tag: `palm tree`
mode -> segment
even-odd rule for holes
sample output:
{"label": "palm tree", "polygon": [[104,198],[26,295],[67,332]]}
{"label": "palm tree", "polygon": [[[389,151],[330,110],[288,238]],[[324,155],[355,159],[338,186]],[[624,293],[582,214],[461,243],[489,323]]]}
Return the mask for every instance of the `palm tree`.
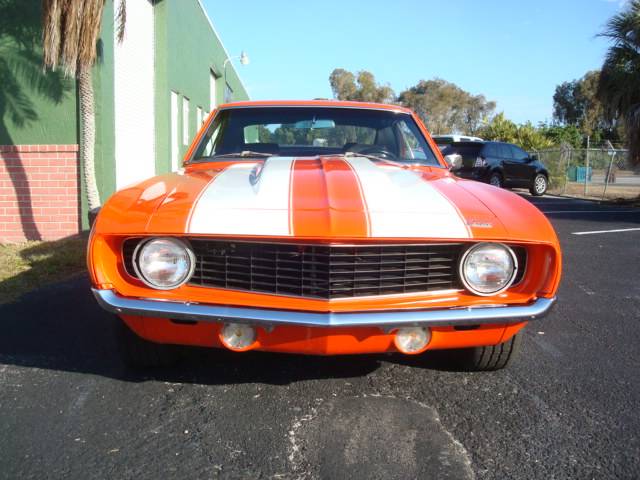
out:
{"label": "palm tree", "polygon": [[607,23],[602,36],[611,40],[612,44],[607,53],[600,76],[598,95],[605,109],[605,113],[613,122],[620,117],[624,122],[631,161],[635,164],[640,164],[640,0],[632,0],[626,10],[614,16]]}
{"label": "palm tree", "polygon": [[[95,146],[95,115],[92,70],[97,54],[97,40],[100,32],[105,0],[42,0],[43,22],[43,39],[44,65],[54,70],[60,65],[66,75],[78,78],[79,106],[81,120],[80,133],[80,142],[81,160],[84,172],[83,177],[89,209],[94,209],[100,206],[100,201],[95,174],[94,150]],[[122,40],[124,33],[124,26],[126,17],[125,0],[120,0],[116,25],[118,40]]]}

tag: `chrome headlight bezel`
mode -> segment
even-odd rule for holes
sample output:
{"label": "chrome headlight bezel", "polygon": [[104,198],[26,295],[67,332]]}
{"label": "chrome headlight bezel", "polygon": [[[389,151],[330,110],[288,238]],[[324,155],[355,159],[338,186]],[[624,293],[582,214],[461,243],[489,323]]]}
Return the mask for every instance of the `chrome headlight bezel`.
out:
{"label": "chrome headlight bezel", "polygon": [[[178,288],[188,282],[191,278],[194,272],[196,264],[196,260],[193,251],[187,241],[173,237],[150,237],[139,242],[136,246],[133,253],[133,267],[138,278],[141,281],[147,286],[156,290],[173,290]],[[169,285],[163,285],[157,284],[148,279],[144,273],[140,263],[141,254],[144,248],[150,244],[159,241],[166,241],[182,249],[186,254],[189,262],[189,266],[184,275],[179,281]]]}
{"label": "chrome headlight bezel", "polygon": [[[517,276],[518,270],[518,260],[516,255],[512,249],[506,244],[495,242],[483,242],[470,246],[464,253],[459,263],[459,268],[458,270],[460,279],[466,289],[475,295],[488,297],[497,295],[505,291],[512,286]],[[468,280],[465,271],[465,266],[470,254],[480,249],[488,247],[491,248],[501,248],[509,254],[512,262],[513,268],[508,280],[500,289],[490,292],[484,292],[474,287]]]}

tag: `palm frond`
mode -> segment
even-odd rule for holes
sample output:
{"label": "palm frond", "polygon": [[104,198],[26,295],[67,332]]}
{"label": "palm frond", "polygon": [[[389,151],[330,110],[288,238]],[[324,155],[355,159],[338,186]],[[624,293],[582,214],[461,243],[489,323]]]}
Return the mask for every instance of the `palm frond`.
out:
{"label": "palm frond", "polygon": [[96,46],[98,37],[100,33],[105,0],[84,0],[82,2],[84,7],[82,13],[83,18],[81,31],[81,35],[79,40],[78,61],[78,68],[86,69],[90,67],[94,64],[96,58],[97,52]]}
{"label": "palm frond", "polygon": [[610,39],[611,45],[606,55],[600,75],[597,95],[602,103],[605,116],[613,123],[622,120],[625,129],[632,162],[640,164],[640,0],[633,0],[628,6],[626,10],[612,17],[607,23],[605,29],[599,36]]}
{"label": "palm frond", "polygon": [[116,35],[117,41],[121,43],[124,39],[125,32],[126,18],[126,0],[120,0],[118,6],[115,23]]}
{"label": "palm frond", "polygon": [[633,0],[625,11],[613,16],[606,24],[605,30],[599,36],[607,38],[611,40],[615,46],[625,46],[629,49],[640,52],[640,0]]}
{"label": "palm frond", "polygon": [[42,6],[43,20],[42,18],[43,28],[43,55],[44,65],[56,71],[60,59],[62,22],[62,6],[63,0],[43,0]]}
{"label": "palm frond", "polygon": [[105,0],[43,0],[43,33],[44,65],[55,70],[60,65],[68,76],[75,76],[79,69],[89,68],[95,61],[97,53],[96,44],[100,31]]}

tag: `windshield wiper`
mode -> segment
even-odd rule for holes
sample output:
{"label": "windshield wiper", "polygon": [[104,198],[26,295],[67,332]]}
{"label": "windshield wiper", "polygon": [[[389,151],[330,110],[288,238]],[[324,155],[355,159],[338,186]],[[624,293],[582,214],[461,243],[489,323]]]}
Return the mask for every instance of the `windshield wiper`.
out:
{"label": "windshield wiper", "polygon": [[349,152],[344,153],[345,158],[346,157],[353,157],[358,156],[366,158],[371,160],[383,162],[393,162],[394,160],[377,156],[375,155],[359,153],[360,152],[347,151]]}
{"label": "windshield wiper", "polygon": [[192,162],[204,162],[212,160],[210,159],[228,158],[241,157],[239,158],[250,157],[266,157],[277,156],[272,153],[258,152],[246,150],[245,151],[228,153],[195,158]]}
{"label": "windshield wiper", "polygon": [[268,157],[275,156],[273,153],[259,152],[248,150],[243,151],[214,155],[211,158],[237,157],[251,157],[255,156]]}

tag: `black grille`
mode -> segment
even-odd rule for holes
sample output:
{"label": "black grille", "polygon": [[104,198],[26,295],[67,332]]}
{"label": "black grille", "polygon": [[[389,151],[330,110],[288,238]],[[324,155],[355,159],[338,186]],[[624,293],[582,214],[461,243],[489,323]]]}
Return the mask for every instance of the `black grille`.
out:
{"label": "black grille", "polygon": [[189,283],[200,286],[325,299],[420,292],[458,288],[457,263],[462,248],[461,244],[380,246],[340,246],[234,242],[198,239],[190,239],[197,260],[194,274]]}
{"label": "black grille", "polygon": [[[190,240],[196,259],[196,268],[189,284],[199,286],[324,299],[422,292],[462,288],[457,273],[458,260],[466,247],[462,244],[387,245],[366,245],[352,246],[233,242],[194,238]],[[123,245],[124,267],[130,276],[137,277],[133,265],[133,253],[140,238],[126,239]],[[519,246],[511,246],[518,259],[519,268],[513,285],[517,284],[523,279],[527,260],[526,249]]]}
{"label": "black grille", "polygon": [[135,239],[131,238],[126,240],[123,244],[122,249],[123,256],[125,269],[130,276],[137,278],[138,276],[135,271],[133,264],[134,260],[133,256],[135,249],[137,245],[141,239],[137,238]]}

